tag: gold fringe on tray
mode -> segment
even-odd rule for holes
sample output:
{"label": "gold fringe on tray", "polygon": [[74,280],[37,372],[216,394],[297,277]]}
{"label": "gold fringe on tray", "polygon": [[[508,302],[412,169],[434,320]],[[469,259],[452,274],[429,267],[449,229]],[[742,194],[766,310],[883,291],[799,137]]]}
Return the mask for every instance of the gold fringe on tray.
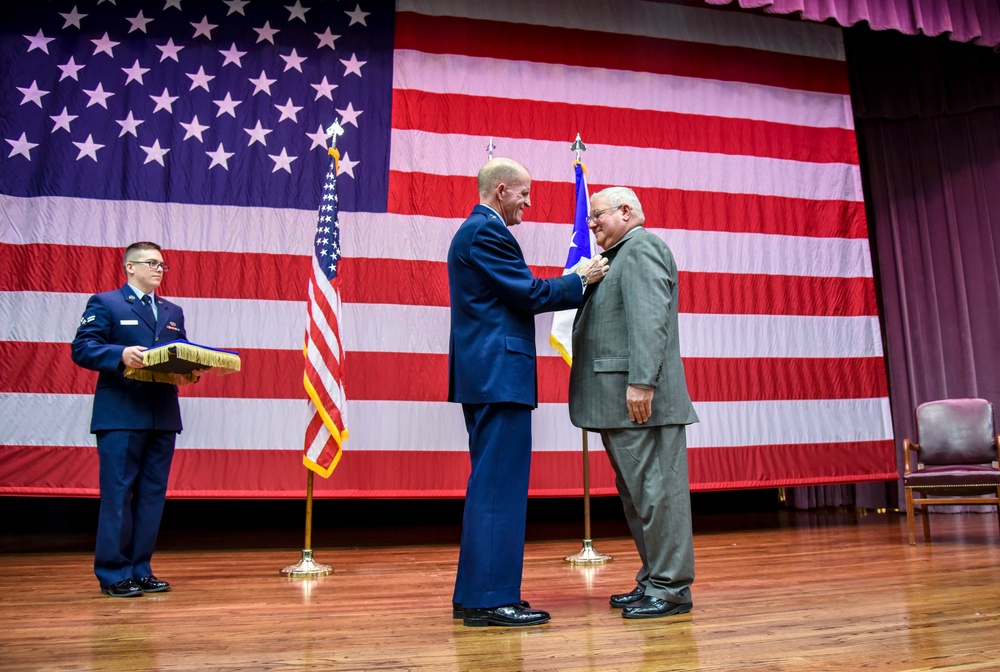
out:
{"label": "gold fringe on tray", "polygon": [[240,371],[240,359],[238,355],[209,349],[186,343],[175,343],[162,347],[144,351],[144,366],[153,366],[177,358],[211,367],[216,367],[226,369],[225,373]]}
{"label": "gold fringe on tray", "polygon": [[[213,368],[221,375],[237,372],[241,367],[240,357],[236,354],[209,349],[187,343],[176,343],[148,350],[143,353],[143,363],[146,368],[165,363],[173,359],[179,359]],[[126,367],[123,375],[127,378],[148,382],[155,382],[175,384],[180,379],[190,382],[197,380],[193,373],[179,374]]]}
{"label": "gold fringe on tray", "polygon": [[193,374],[185,374],[150,371],[126,367],[123,374],[125,378],[146,382],[154,382],[172,384],[178,384],[180,379],[192,384],[196,380]]}

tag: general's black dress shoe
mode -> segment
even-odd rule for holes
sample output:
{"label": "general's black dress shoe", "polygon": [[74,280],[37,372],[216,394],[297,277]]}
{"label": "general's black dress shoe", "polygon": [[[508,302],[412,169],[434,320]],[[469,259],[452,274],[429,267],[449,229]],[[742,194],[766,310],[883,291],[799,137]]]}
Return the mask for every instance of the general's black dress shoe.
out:
{"label": "general's black dress shoe", "polygon": [[110,585],[101,589],[102,594],[114,597],[137,597],[143,595],[144,591],[133,579],[129,578]]}
{"label": "general's black dress shoe", "polygon": [[471,609],[467,608],[463,610],[463,626],[483,627],[491,625],[502,626],[526,626],[542,624],[550,620],[550,613],[539,610],[532,610],[517,604],[513,604],[487,609]]}
{"label": "general's black dress shoe", "polygon": [[644,597],[644,588],[637,585],[631,592],[627,593],[611,595],[610,600],[610,605],[615,608],[623,608],[639,600]]}
{"label": "general's black dress shoe", "polygon": [[143,592],[151,593],[168,591],[170,587],[169,583],[158,579],[155,576],[151,575],[136,580],[136,582]]}
{"label": "general's black dress shoe", "polygon": [[[452,603],[453,613],[453,619],[459,619],[464,617],[462,604],[455,602]],[[530,604],[526,601],[523,600],[518,603],[521,607],[530,608]]]}
{"label": "general's black dress shoe", "polygon": [[645,596],[623,609],[622,618],[638,619],[643,618],[655,618],[687,613],[693,609],[693,603],[674,603],[652,596]]}

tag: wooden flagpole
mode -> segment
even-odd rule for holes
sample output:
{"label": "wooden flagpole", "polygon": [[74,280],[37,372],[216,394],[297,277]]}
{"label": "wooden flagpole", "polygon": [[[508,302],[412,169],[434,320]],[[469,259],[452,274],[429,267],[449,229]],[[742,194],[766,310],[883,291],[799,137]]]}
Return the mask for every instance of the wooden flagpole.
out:
{"label": "wooden flagpole", "polygon": [[[592,544],[589,481],[590,477],[589,458],[588,433],[586,429],[582,429],[583,488],[584,516],[584,536],[582,549],[575,554],[564,557],[564,561],[576,565],[590,565],[603,564],[612,560],[612,556],[595,551]],[[576,163],[580,164],[582,170],[586,172],[586,167],[581,163],[582,151],[586,151],[586,146],[583,142],[578,132],[575,140],[569,149],[575,152]]]}
{"label": "wooden flagpole", "polygon": [[564,557],[564,561],[574,565],[589,565],[604,564],[614,559],[611,555],[600,553],[593,548],[591,532],[590,498],[589,487],[589,465],[588,434],[587,430],[583,428],[582,433],[583,477],[584,523],[584,537],[581,550],[575,554]]}
{"label": "wooden flagpole", "polygon": [[311,539],[312,531],[313,496],[314,471],[307,469],[306,517],[305,524],[305,540],[300,561],[296,564],[285,567],[280,570],[280,575],[292,578],[311,578],[329,575],[332,571],[331,566],[315,562],[312,556]]}

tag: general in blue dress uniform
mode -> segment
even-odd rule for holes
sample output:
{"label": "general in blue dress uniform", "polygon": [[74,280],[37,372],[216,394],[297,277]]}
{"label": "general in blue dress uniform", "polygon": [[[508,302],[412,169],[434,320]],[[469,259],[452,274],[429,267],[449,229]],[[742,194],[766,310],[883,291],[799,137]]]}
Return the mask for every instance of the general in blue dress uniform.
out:
{"label": "general in blue dress uniform", "polygon": [[183,310],[178,306],[154,294],[166,270],[160,247],[154,243],[141,242],[130,245],[123,256],[127,283],[117,290],[96,294],[89,299],[72,346],[72,359],[79,366],[99,372],[94,398],[91,430],[96,436],[99,459],[100,506],[94,568],[103,593],[116,597],[139,597],[145,592],[163,592],[170,585],[154,576],[150,564],[159,528],[176,437],[182,428],[176,385],[132,380],[123,377],[124,367],[142,368],[142,350],[186,337]]}
{"label": "general in blue dress uniform", "polygon": [[449,401],[462,403],[468,433],[472,468],[467,488],[460,552],[453,603],[454,615],[470,626],[503,625],[532,625],[549,621],[549,613],[529,608],[520,598],[531,449],[531,410],[537,406],[537,392],[534,314],[579,307],[587,282],[597,282],[606,271],[606,263],[600,256],[582,265],[577,273],[547,280],[533,277],[521,249],[507,227],[521,223],[524,208],[530,206],[530,173],[511,159],[494,158],[477,175],[481,202],[457,231],[448,253],[451,318],[449,353]]}

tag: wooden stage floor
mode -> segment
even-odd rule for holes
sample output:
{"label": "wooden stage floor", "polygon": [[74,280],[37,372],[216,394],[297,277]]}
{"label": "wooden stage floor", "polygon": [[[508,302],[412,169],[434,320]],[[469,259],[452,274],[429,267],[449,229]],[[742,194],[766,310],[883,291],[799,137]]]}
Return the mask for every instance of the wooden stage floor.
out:
{"label": "wooden stage floor", "polygon": [[995,514],[934,515],[934,544],[909,547],[905,537],[905,520],[896,514],[784,513],[754,517],[696,519],[697,580],[693,588],[695,610],[687,616],[628,622],[606,604],[609,593],[631,590],[638,556],[626,537],[595,538],[596,549],[615,555],[612,563],[594,568],[571,567],[560,558],[579,549],[579,539],[531,541],[526,550],[523,597],[552,613],[550,624],[528,628],[467,628],[451,618],[450,597],[457,554],[455,543],[400,543],[395,534],[324,540],[325,531],[317,531],[316,558],[335,567],[332,576],[310,581],[281,578],[278,569],[299,559],[300,546],[277,546],[268,532],[173,534],[153,561],[157,575],[172,582],[173,591],[131,600],[101,596],[90,567],[89,539],[45,542],[32,535],[0,535],[0,670],[561,670],[980,670],[1000,670],[1000,532]]}

